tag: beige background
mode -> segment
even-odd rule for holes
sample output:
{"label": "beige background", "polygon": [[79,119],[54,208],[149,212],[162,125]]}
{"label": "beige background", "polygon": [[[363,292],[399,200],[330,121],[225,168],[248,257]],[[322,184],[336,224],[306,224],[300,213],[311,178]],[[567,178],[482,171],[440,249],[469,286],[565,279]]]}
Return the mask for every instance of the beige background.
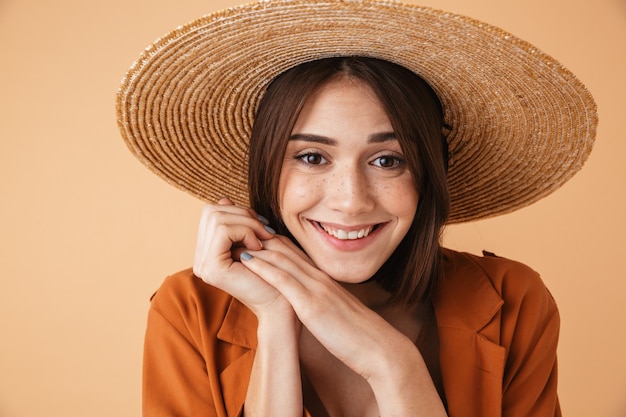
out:
{"label": "beige background", "polygon": [[[143,334],[149,297],[166,274],[190,265],[197,219],[201,203],[162,182],[130,156],[118,134],[114,114],[114,99],[119,80],[143,47],[165,32],[200,15],[234,4],[239,0],[204,1],[126,0],[92,1],[0,0],[0,263],[0,417],[67,416],[135,416],[140,414],[140,376]],[[533,0],[506,2],[499,0],[423,0],[423,4],[467,14],[509,30],[558,58],[581,78],[598,100],[601,123],[596,147],[583,171],[552,196],[515,214],[449,229],[445,239],[451,247],[477,252],[484,248],[528,263],[541,272],[560,305],[563,320],[560,347],[560,393],[564,414],[571,417],[593,416],[626,417],[626,263],[625,188],[626,170],[625,119],[626,91],[626,2],[622,0]]]}

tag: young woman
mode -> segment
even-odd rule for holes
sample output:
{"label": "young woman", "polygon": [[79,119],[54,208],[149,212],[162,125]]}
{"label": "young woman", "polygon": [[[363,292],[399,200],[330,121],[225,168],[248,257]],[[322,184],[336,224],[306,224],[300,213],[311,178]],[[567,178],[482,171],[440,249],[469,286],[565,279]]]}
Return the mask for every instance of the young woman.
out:
{"label": "young woman", "polygon": [[[281,2],[277,5],[253,5],[202,20],[172,35],[175,39],[220,38],[222,31],[205,32],[198,28],[217,22],[230,33],[255,33],[264,40],[264,31],[248,29],[252,16],[266,18],[266,29],[294,19],[312,25],[307,17],[326,15],[324,35],[342,33],[340,41],[329,35],[319,50],[301,43],[302,53],[277,40],[271,40],[274,50],[291,49],[270,81],[253,65],[241,84],[188,75],[190,62],[207,69],[205,54],[171,58],[167,66],[161,60],[176,49],[166,38],[129,75],[120,93],[120,125],[129,144],[155,171],[209,201],[201,216],[193,268],[169,276],[152,299],[145,344],[144,371],[144,416],[551,416],[560,415],[557,393],[556,350],[560,318],[554,301],[537,274],[524,265],[491,255],[480,257],[441,248],[440,233],[447,222],[484,217],[523,206],[565,179],[554,153],[533,148],[524,155],[516,139],[529,137],[519,124],[498,130],[492,123],[514,120],[515,104],[486,124],[465,96],[454,87],[473,83],[448,74],[449,88],[435,92],[420,60],[393,62],[384,54],[384,45],[350,46],[354,35],[368,31],[340,22],[364,10],[363,3],[325,2],[310,8],[297,2]],[[554,83],[578,92],[580,100],[565,95],[552,105],[587,118],[586,124],[564,120],[554,133],[530,136],[533,141],[559,142],[568,133],[568,158],[585,159],[595,126],[595,106],[583,87],[573,78]],[[418,14],[445,33],[435,12],[401,5],[391,12],[387,3],[364,3],[381,17],[414,20]],[[248,180],[236,179],[242,157],[229,158],[239,145],[248,164]],[[520,94],[515,85],[495,90],[505,104]],[[555,113],[534,116],[533,127],[551,123]],[[235,36],[222,44],[242,51],[241,37]],[[497,183],[512,172],[525,183]],[[300,36],[316,39],[321,34],[299,26]],[[250,132],[241,126],[253,103]],[[224,99],[203,85],[221,84]],[[158,62],[161,83],[148,81]],[[504,106],[477,96],[476,100],[502,110]],[[491,172],[476,165],[484,158],[492,163]],[[532,176],[536,160],[543,160],[540,175]],[[544,88],[543,100],[554,94],[555,85]],[[453,68],[447,58],[438,58],[440,68]],[[481,68],[486,61],[472,55],[470,61]],[[247,143],[237,145],[236,135],[242,134]],[[262,39],[256,47],[272,50]],[[237,190],[248,187],[248,200]],[[163,100],[152,91],[166,91]],[[499,136],[509,131],[512,141]],[[208,153],[205,139],[214,143]],[[497,159],[507,170],[494,167]],[[375,20],[367,14],[359,22]],[[491,147],[494,138],[504,145]],[[289,56],[301,57],[295,65]]]}
{"label": "young woman", "polygon": [[[427,85],[408,70],[383,61],[353,58],[337,58],[306,63],[286,72],[270,86],[259,109],[251,139],[249,179],[255,211],[230,204],[227,198],[207,207],[201,224],[194,273],[199,277],[234,296],[252,310],[259,322],[257,347],[245,415],[298,415],[302,413],[301,376],[307,379],[309,404],[333,415],[418,415],[436,406],[440,415],[444,410],[419,349],[414,346],[432,315],[427,289],[441,262],[438,239],[448,211],[442,140],[442,113]],[[279,232],[292,240],[273,238],[256,215],[262,212]],[[423,347],[435,352],[436,331],[424,332]],[[234,256],[243,263],[233,262],[232,245],[240,245]],[[431,367],[437,371],[435,356]]]}

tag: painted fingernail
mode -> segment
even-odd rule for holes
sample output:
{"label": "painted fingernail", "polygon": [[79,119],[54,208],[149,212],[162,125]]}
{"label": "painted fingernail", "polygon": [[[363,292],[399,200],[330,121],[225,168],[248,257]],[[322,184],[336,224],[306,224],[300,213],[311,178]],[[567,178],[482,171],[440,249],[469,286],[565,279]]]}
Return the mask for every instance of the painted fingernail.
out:
{"label": "painted fingernail", "polygon": [[263,223],[264,225],[269,226],[269,220],[263,216],[262,215],[258,215],[257,217],[259,221]]}
{"label": "painted fingernail", "polygon": [[265,230],[274,235],[275,233],[276,235],[276,231],[274,229],[267,225],[264,225]]}
{"label": "painted fingernail", "polygon": [[242,252],[240,256],[240,259],[244,261],[248,261],[252,259],[253,257],[252,255],[247,252]]}

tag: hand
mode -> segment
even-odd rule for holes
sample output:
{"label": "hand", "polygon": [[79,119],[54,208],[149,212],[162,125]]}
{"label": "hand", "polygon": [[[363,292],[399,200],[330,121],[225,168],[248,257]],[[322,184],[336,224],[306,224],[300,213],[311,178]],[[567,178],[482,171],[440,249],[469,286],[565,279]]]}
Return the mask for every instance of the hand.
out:
{"label": "hand", "polygon": [[372,389],[380,415],[398,416],[413,415],[446,416],[445,410],[421,354],[411,340],[375,312],[367,307],[337,282],[314,266],[307,256],[290,241],[282,238],[275,238],[264,245],[264,251],[249,251],[249,255],[243,255],[243,265],[277,289],[290,304],[301,322],[313,336],[334,356],[367,381]]}
{"label": "hand", "polygon": [[258,216],[252,209],[234,205],[228,198],[223,198],[216,204],[209,204],[204,207],[199,225],[193,268],[194,274],[207,283],[221,289],[241,301],[256,314],[260,311],[278,302],[287,305],[280,293],[268,283],[246,268],[239,261],[239,256],[243,250],[261,250],[263,246],[262,241],[271,241],[274,237],[273,231],[261,222]]}
{"label": "hand", "polygon": [[[247,306],[258,318],[257,338],[258,342],[246,397],[245,416],[285,416],[302,415],[302,400],[298,354],[298,337],[301,327],[293,310],[285,298],[270,284],[241,264],[240,255],[244,250],[261,251],[264,245],[278,239],[271,230],[266,227],[253,210],[235,205],[225,197],[216,204],[204,206],[200,222],[193,269],[195,274],[207,283],[224,290]],[[275,392],[282,392],[286,397],[276,396]]]}
{"label": "hand", "polygon": [[287,239],[279,236],[265,243],[263,251],[245,251],[254,257],[246,260],[247,256],[243,256],[243,265],[277,289],[288,300],[301,322],[318,341],[331,353],[357,373],[366,378],[372,373],[378,372],[381,365],[376,356],[383,353],[393,356],[393,340],[409,340],[376,313],[366,306],[337,282],[315,266],[308,256]]}

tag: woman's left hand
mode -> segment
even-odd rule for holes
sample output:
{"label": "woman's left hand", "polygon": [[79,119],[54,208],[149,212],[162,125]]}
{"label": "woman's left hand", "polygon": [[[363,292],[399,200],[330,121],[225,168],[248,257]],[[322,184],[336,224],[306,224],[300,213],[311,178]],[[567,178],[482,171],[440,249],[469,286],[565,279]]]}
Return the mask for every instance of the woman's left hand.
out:
{"label": "woman's left hand", "polygon": [[302,323],[315,338],[334,356],[366,380],[371,387],[377,402],[380,415],[400,416],[413,415],[446,416],[445,410],[421,354],[413,342],[374,311],[369,308],[336,281],[315,266],[308,256],[285,237],[277,236],[271,240],[263,243],[264,249],[260,251],[247,251],[253,257],[242,257],[242,263],[253,272],[277,289],[289,302]]}
{"label": "woman's left hand", "polygon": [[385,366],[379,361],[381,355],[397,356],[397,347],[394,343],[411,342],[406,337],[375,312],[366,306],[337,282],[315,266],[308,256],[285,237],[277,236],[270,241],[263,242],[264,250],[247,252],[254,257],[246,261],[242,256],[244,265],[278,290],[289,302],[300,320],[317,340],[331,353],[357,373],[367,379]]}

